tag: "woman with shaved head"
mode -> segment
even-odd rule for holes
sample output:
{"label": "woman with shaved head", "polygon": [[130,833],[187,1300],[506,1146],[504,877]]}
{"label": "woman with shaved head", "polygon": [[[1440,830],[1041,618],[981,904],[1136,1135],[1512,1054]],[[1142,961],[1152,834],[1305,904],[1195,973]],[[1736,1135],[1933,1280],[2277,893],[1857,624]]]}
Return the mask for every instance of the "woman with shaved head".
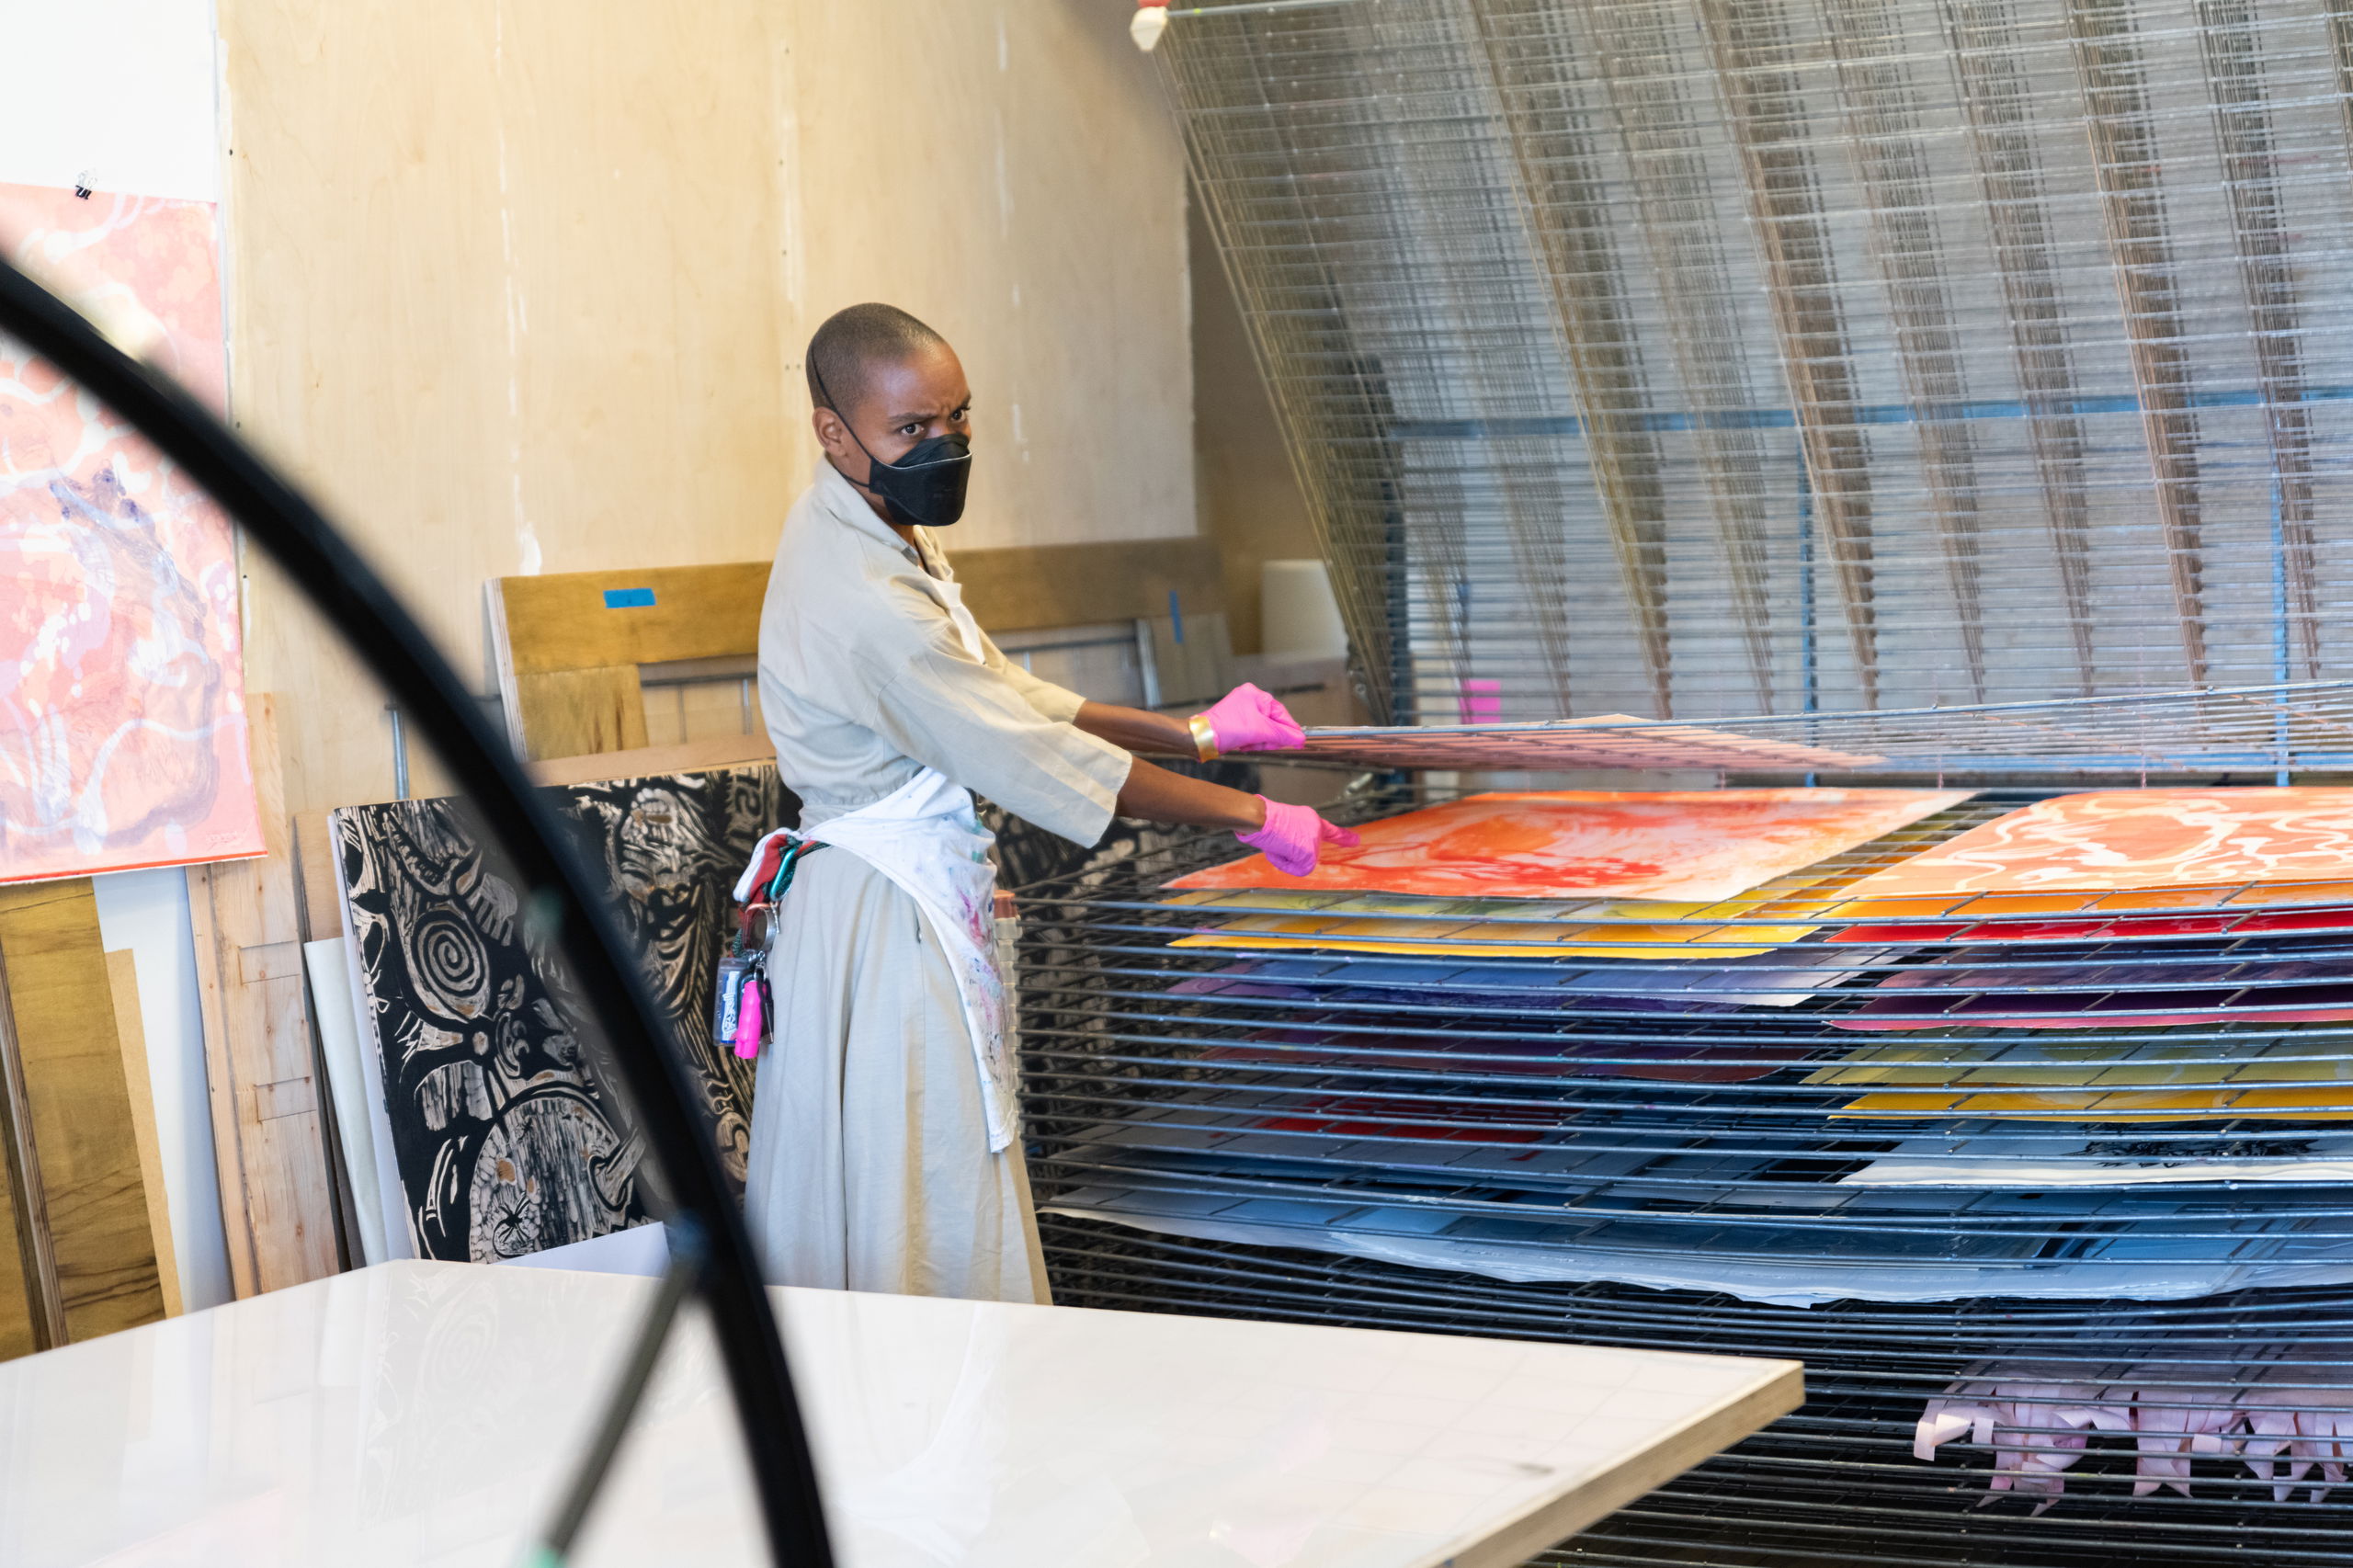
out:
{"label": "woman with shaved head", "polygon": [[776,1283],[1041,1302],[1048,1292],[1017,1132],[1004,984],[990,957],[993,875],[971,790],[1081,846],[1097,842],[1114,815],[1230,830],[1293,875],[1313,869],[1323,844],[1355,839],[1311,812],[1161,769],[1126,748],[1214,755],[1296,744],[1302,731],[1276,699],[1246,685],[1190,721],[1092,702],[1013,665],[972,620],[933,532],[960,519],[971,459],[970,394],[959,358],[938,334],[893,306],[864,303],[829,317],[808,346],[807,372],[824,465],[786,519],[763,611],[759,691],[782,777],[804,802],[801,822],[745,879],[754,897],[789,874],[770,953],[774,1041],[758,1066],[745,1209]]}

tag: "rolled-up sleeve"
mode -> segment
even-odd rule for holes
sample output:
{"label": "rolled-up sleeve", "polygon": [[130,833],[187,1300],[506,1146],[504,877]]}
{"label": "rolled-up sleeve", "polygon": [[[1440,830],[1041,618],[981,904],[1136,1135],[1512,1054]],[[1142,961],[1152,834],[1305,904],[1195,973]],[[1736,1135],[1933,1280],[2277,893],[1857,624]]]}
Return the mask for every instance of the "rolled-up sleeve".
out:
{"label": "rolled-up sleeve", "polygon": [[[1127,752],[1050,715],[1044,703],[1006,668],[1001,669],[933,644],[917,651],[875,698],[875,731],[908,756],[937,769],[1040,827],[1085,846],[1097,843],[1108,827],[1133,760]],[[1029,676],[1059,708],[1065,699],[1069,713],[1075,714],[1080,698]]]}
{"label": "rolled-up sleeve", "polygon": [[1007,658],[986,633],[982,634],[986,666],[1005,678],[1029,706],[1049,720],[1063,723],[1072,723],[1086,699],[1041,677]]}

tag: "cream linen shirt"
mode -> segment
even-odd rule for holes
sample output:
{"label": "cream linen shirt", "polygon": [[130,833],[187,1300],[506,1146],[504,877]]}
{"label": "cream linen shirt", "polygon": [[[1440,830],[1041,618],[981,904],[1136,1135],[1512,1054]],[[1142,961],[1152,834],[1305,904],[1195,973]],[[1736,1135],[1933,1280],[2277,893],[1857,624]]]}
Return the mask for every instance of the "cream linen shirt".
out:
{"label": "cream linen shirt", "polygon": [[881,800],[927,766],[1034,824],[1080,845],[1094,845],[1106,830],[1132,761],[1128,752],[1071,726],[1084,699],[1014,665],[983,633],[982,659],[971,656],[951,620],[948,562],[927,529],[915,528],[915,549],[904,545],[845,478],[821,459],[816,480],[786,518],[764,602],[757,674],[763,710],[783,781],[802,799],[805,827]]}

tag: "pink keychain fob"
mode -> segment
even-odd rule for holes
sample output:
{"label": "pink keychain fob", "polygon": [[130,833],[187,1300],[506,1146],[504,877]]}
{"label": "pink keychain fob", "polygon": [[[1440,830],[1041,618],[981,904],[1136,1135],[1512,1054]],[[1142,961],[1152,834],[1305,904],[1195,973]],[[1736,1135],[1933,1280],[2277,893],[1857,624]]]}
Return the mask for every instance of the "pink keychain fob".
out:
{"label": "pink keychain fob", "polygon": [[765,985],[757,975],[745,978],[739,1008],[733,1042],[734,1052],[740,1059],[756,1058],[766,1031],[764,1000]]}

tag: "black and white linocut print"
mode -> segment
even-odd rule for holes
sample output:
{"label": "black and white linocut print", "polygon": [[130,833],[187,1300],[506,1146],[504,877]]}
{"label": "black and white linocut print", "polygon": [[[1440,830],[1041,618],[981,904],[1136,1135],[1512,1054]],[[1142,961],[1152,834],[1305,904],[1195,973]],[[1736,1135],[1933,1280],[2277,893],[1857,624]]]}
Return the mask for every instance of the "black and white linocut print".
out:
{"label": "black and white linocut print", "polygon": [[[638,1174],[642,1153],[624,1110],[604,1088],[574,1026],[582,1014],[562,971],[527,933],[517,889],[483,853],[460,801],[438,799],[343,809],[333,816],[349,925],[381,1069],[392,1141],[412,1231],[420,1256],[488,1262],[604,1234],[650,1218]],[[767,766],[568,787],[553,792],[608,867],[620,907],[716,1129],[722,1163],[740,1183],[748,1146],[753,1065],[708,1039],[709,987],[732,920],[731,888],[760,835],[797,815],[797,803]]]}

